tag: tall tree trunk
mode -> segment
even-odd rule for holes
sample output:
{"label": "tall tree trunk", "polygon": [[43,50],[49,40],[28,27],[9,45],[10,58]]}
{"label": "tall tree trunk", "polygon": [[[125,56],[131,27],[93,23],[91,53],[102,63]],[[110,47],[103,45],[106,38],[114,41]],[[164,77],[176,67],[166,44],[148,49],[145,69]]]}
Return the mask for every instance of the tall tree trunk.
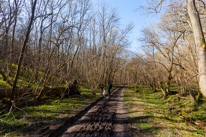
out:
{"label": "tall tree trunk", "polygon": [[10,76],[12,72],[12,68],[13,56],[13,51],[14,39],[16,27],[17,21],[17,17],[18,13],[17,15],[18,11],[17,2],[18,1],[14,0],[15,4],[15,9],[14,13],[15,11],[14,18],[14,24],[12,34],[12,36],[11,48],[10,53],[11,51],[10,55],[10,61],[9,70],[9,74]]}
{"label": "tall tree trunk", "polygon": [[35,80],[38,81],[38,77],[40,65],[41,56],[41,52],[42,42],[43,33],[42,29],[43,21],[42,21],[40,29],[41,31],[40,30],[41,34],[40,35],[38,49],[39,47],[38,52],[38,57],[36,66],[37,68],[36,67],[36,71],[35,74],[36,72],[35,76]]}
{"label": "tall tree trunk", "polygon": [[196,106],[197,106],[197,101],[194,93],[194,89],[189,91],[190,99],[193,105]]}
{"label": "tall tree trunk", "polygon": [[166,88],[166,93],[169,94],[170,92],[170,83],[172,83],[168,80],[165,84],[166,85],[165,90]]}
{"label": "tall tree trunk", "polygon": [[196,0],[188,0],[187,3],[188,12],[191,22],[194,36],[196,47],[197,45],[198,51],[197,55],[198,57],[198,62],[199,80],[199,84],[201,93],[206,97],[206,46],[205,39],[203,33],[202,26],[200,20],[199,14],[196,8],[195,1]]}
{"label": "tall tree trunk", "polygon": [[24,42],[20,55],[19,54],[18,65],[17,70],[14,81],[12,88],[12,94],[10,98],[10,101],[13,101],[14,100],[15,90],[19,74],[22,60],[23,59],[23,55],[28,42],[31,29],[31,27],[33,23],[35,11],[36,4],[37,0],[35,0],[33,5],[32,6],[32,16],[31,16],[29,25],[27,30],[26,37],[24,41]]}
{"label": "tall tree trunk", "polygon": [[163,99],[166,99],[167,97],[167,92],[166,92],[162,82],[160,82],[160,88],[163,94]]}
{"label": "tall tree trunk", "polygon": [[167,97],[167,95],[165,91],[163,91],[165,90],[161,88],[161,90],[163,94],[163,99],[166,99]]}
{"label": "tall tree trunk", "polygon": [[8,39],[9,35],[8,37],[9,33],[8,35],[10,28],[10,23],[8,27],[6,27],[5,38],[4,51],[3,57],[2,62],[3,60],[2,67],[5,68],[6,68],[7,60],[7,56],[8,52],[7,54],[8,50]]}

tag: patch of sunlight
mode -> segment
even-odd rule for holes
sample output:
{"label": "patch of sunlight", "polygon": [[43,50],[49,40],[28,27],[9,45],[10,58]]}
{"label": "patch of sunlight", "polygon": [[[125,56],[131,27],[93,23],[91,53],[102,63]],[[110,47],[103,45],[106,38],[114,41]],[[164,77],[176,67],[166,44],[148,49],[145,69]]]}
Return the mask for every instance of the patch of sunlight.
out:
{"label": "patch of sunlight", "polygon": [[132,116],[136,116],[136,112],[132,112],[134,113],[131,113]]}

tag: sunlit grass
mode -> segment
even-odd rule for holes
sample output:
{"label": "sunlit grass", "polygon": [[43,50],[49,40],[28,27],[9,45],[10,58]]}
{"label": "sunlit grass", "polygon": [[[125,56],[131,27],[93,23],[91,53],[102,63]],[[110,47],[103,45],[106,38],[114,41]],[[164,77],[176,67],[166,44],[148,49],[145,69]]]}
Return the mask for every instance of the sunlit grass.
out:
{"label": "sunlit grass", "polygon": [[[41,82],[39,86],[39,80],[44,76],[44,72],[41,68],[40,71],[38,73],[38,80],[35,80],[34,74],[35,76],[35,72],[34,70],[23,67],[21,67],[19,74],[17,83],[17,87],[31,87],[35,88],[37,87],[42,88],[43,84]],[[3,72],[6,76],[10,83],[13,83],[14,81],[15,76],[17,67],[19,65],[13,64],[12,65],[12,73],[8,76],[7,70]],[[65,83],[59,82],[58,81],[60,80],[55,76],[53,76],[48,84],[49,85],[54,85],[55,80],[57,83],[55,83],[55,87],[65,87],[66,85]],[[3,80],[2,75],[0,75],[0,88],[11,88],[11,86],[6,83],[7,82]],[[2,60],[0,60],[0,67],[2,64]],[[5,65],[9,65],[8,63]]]}
{"label": "sunlit grass", "polygon": [[[175,100],[176,95],[170,95],[167,100],[163,100],[161,91],[157,91],[155,92],[145,87],[137,87],[138,92],[134,92],[134,88],[127,88],[125,91],[125,102],[127,105],[128,110],[131,116],[131,121],[136,127],[141,128],[141,132],[147,136],[205,136],[205,128],[199,128],[198,125],[191,124],[191,118],[195,118],[195,120],[199,121],[206,122],[205,108],[206,109],[205,103],[201,104],[196,110],[189,99],[182,99],[179,101]],[[176,87],[172,87],[171,90],[176,90]],[[189,98],[188,96],[184,98]]]}
{"label": "sunlit grass", "polygon": [[67,117],[72,116],[73,116],[80,110],[78,109],[82,109],[87,106],[92,102],[96,100],[101,97],[99,90],[97,92],[96,96],[92,95],[91,94],[91,89],[87,88],[80,88],[82,93],[81,92],[81,96],[75,96],[71,98],[64,98],[62,99],[56,98],[44,100],[41,105],[35,106],[28,106],[21,109],[24,111],[16,111],[7,116],[7,114],[1,115],[0,120],[0,135],[6,135],[21,136],[25,135],[30,132],[36,131],[41,128],[45,127],[51,124],[55,123],[57,124],[64,121]]}

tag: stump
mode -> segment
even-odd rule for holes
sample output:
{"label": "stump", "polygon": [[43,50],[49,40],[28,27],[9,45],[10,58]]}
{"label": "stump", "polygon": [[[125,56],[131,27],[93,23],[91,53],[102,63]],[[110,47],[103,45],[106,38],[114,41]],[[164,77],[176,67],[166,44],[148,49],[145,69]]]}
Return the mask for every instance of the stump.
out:
{"label": "stump", "polygon": [[78,95],[80,95],[80,93],[77,80],[76,79],[74,80],[70,83],[68,85],[67,92],[67,96]]}

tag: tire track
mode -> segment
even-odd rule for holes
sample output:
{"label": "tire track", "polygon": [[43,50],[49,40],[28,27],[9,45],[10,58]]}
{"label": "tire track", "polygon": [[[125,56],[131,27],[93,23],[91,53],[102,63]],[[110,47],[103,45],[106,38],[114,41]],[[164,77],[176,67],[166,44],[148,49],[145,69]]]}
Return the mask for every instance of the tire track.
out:
{"label": "tire track", "polygon": [[113,91],[110,97],[111,98],[107,97],[98,102],[95,106],[90,109],[85,115],[75,122],[69,127],[65,130],[66,131],[58,136],[63,137],[99,137],[104,136],[102,137],[109,136],[124,136],[129,134],[130,133],[125,130],[129,128],[127,122],[127,118],[123,115],[126,111],[122,111],[124,102],[124,97],[123,95],[124,87],[120,87]]}

